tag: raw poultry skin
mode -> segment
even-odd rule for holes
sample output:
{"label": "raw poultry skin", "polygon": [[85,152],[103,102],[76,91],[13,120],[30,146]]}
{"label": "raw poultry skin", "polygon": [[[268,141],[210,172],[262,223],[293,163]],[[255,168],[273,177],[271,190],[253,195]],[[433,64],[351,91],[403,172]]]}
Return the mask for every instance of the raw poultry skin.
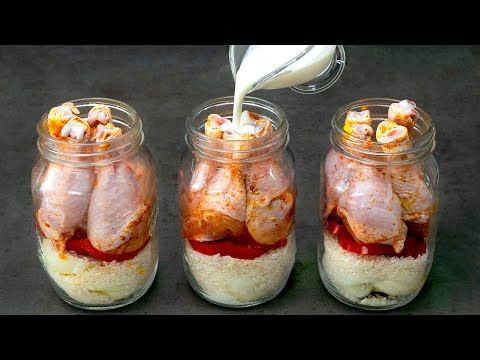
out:
{"label": "raw poultry skin", "polygon": [[364,243],[380,243],[393,245],[395,251],[399,253],[403,248],[407,232],[407,228],[402,219],[402,209],[400,201],[398,197],[394,192],[391,184],[388,175],[376,168],[359,164],[356,168],[349,181],[348,188],[339,196],[338,203],[337,212],[355,240]]}
{"label": "raw poultry skin", "polygon": [[[433,199],[433,195],[426,182],[424,170],[420,163],[415,163],[396,166],[388,168],[393,188],[400,200],[403,210],[403,220],[422,224],[427,223],[433,210],[434,203]],[[389,120],[381,122],[377,129],[377,140],[385,144],[383,148],[384,152],[393,154],[400,151],[410,149],[411,145],[408,141],[410,138],[408,131],[414,127],[415,121],[419,115],[416,109],[416,104],[412,101],[404,100],[398,103],[392,103],[389,108],[388,115]],[[391,132],[396,129],[402,130],[397,133]],[[389,134],[389,128],[391,136],[385,136]]]}
{"label": "raw poultry skin", "polygon": [[390,168],[390,175],[394,192],[398,195],[403,209],[403,220],[410,221],[423,224],[427,223],[433,210],[433,195],[425,181],[425,174],[420,164],[408,164],[403,166],[398,166]]}
{"label": "raw poultry skin", "polygon": [[214,162],[202,159],[200,159],[196,164],[192,176],[190,183],[190,191],[193,193],[197,193],[204,189],[207,183],[215,171],[215,166]]}
{"label": "raw poultry skin", "polygon": [[246,179],[247,197],[246,220],[247,229],[254,240],[259,243],[264,244],[272,244],[287,237],[293,225],[295,205],[295,195],[288,178],[286,177],[282,168],[273,158],[259,163],[253,164],[248,168]]}
{"label": "raw poultry skin", "polygon": [[216,165],[212,162],[199,162],[192,176],[190,187],[183,196],[187,196],[183,218],[183,234],[184,238],[197,241],[212,241],[224,238],[241,236],[245,231],[245,222],[246,193],[243,173],[238,165]]}
{"label": "raw poultry skin", "polygon": [[325,159],[325,163],[324,167],[325,171],[326,193],[326,201],[324,213],[324,217],[327,218],[336,209],[339,196],[347,189],[348,183],[353,171],[354,163],[338,153],[335,150],[331,149],[328,153]]}
{"label": "raw poultry skin", "polygon": [[89,168],[71,167],[50,163],[44,176],[40,190],[42,199],[40,208],[37,212],[38,224],[45,235],[52,240],[59,251],[63,252],[65,248],[65,243],[74,233],[77,227],[86,227],[90,195],[92,191],[95,178],[95,172]]}
{"label": "raw poultry skin", "polygon": [[88,211],[88,237],[93,246],[100,251],[118,254],[134,251],[142,246],[150,237],[149,231],[153,213],[152,205],[155,185],[152,181],[151,170],[144,164],[139,161],[127,161],[113,165],[97,168],[97,178],[95,186],[92,192],[90,204]]}

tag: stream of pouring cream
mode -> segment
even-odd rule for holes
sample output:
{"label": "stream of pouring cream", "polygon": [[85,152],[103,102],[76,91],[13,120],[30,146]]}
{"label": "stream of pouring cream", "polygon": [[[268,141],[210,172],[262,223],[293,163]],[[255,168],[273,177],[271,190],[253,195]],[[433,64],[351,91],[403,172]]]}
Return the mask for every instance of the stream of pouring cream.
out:
{"label": "stream of pouring cream", "polygon": [[263,83],[258,87],[253,89],[255,83],[263,77],[287,62],[305,50],[309,45],[250,45],[237,72],[236,77],[233,114],[233,128],[239,132],[242,125],[240,116],[242,111],[242,107],[245,96],[253,90],[262,89],[276,89],[289,87],[298,85],[308,82],[327,69],[331,62],[335,52],[336,45],[316,45],[306,54],[301,58],[280,72],[279,74]]}

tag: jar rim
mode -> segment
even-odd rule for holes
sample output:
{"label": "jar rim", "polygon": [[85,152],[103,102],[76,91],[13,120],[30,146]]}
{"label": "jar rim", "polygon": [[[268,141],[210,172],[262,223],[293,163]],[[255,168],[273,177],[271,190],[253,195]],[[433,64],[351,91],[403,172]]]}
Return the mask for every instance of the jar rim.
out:
{"label": "jar rim", "polygon": [[394,153],[383,151],[385,144],[377,141],[370,141],[367,147],[365,141],[352,136],[344,131],[343,128],[345,117],[348,111],[362,111],[366,106],[369,111],[373,108],[381,108],[386,110],[382,115],[373,114],[371,119],[383,120],[387,120],[388,107],[395,102],[402,101],[394,98],[375,97],[377,98],[366,98],[353,101],[342,106],[336,111],[331,120],[331,125],[332,129],[330,135],[331,144],[347,156],[351,157],[363,162],[374,163],[378,165],[384,165],[388,162],[397,164],[414,162],[421,157],[427,156],[433,152],[435,145],[435,127],[429,114],[421,108],[416,106],[419,116],[412,131],[415,131],[415,136],[402,142],[403,146]]}
{"label": "jar rim", "polygon": [[[203,127],[208,117],[200,115],[215,113],[214,108],[221,106],[228,106],[228,115],[220,115],[230,119],[233,112],[234,96],[226,96],[208,100],[196,106],[187,117],[185,122],[186,130],[185,140],[187,145],[193,150],[205,157],[209,157],[217,161],[225,160],[231,163],[232,159],[221,159],[230,154],[238,155],[235,161],[246,161],[254,159],[257,160],[261,157],[267,157],[273,152],[286,148],[289,141],[289,124],[283,109],[271,102],[260,98],[250,96],[246,96],[242,104],[244,108],[252,106],[260,108],[270,114],[266,116],[272,123],[276,130],[260,138],[245,140],[218,139],[207,135],[203,131]],[[243,147],[247,147],[247,149],[240,149]]]}
{"label": "jar rim", "polygon": [[137,112],[133,107],[124,102],[115,99],[99,97],[89,97],[67,100],[55,106],[59,106],[64,103],[69,102],[73,103],[80,111],[83,108],[90,108],[96,105],[107,105],[117,116],[113,115],[114,121],[120,122],[129,129],[119,137],[108,140],[98,143],[69,143],[55,138],[48,132],[47,122],[49,111],[44,113],[37,124],[37,135],[38,133],[37,145],[41,153],[50,160],[71,163],[80,163],[84,164],[88,161],[99,161],[99,157],[112,163],[121,154],[125,154],[136,148],[143,143],[143,138],[142,121]]}

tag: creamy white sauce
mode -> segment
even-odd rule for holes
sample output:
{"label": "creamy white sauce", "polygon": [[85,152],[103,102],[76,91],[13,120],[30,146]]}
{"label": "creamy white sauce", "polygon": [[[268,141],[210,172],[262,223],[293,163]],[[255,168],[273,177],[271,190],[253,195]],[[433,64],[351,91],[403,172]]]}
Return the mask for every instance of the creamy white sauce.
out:
{"label": "creamy white sauce", "polygon": [[237,72],[236,77],[233,116],[233,127],[238,131],[243,124],[241,117],[243,100],[246,95],[253,90],[264,89],[276,89],[294,86],[307,82],[326,70],[331,62],[335,52],[336,45],[316,45],[306,54],[298,60],[284,69],[277,75],[254,88],[257,81],[289,61],[304,51],[309,45],[250,45]]}

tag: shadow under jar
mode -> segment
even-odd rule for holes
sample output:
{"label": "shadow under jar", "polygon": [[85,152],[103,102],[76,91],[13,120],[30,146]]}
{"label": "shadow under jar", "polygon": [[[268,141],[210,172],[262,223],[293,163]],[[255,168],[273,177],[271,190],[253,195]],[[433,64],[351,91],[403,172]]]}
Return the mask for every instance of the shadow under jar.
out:
{"label": "shadow under jar", "polygon": [[230,120],[233,109],[233,97],[224,97],[209,101],[196,107],[186,121],[186,142],[189,148],[183,153],[179,177],[179,189],[181,220],[181,232],[184,242],[184,268],[190,284],[200,296],[215,304],[230,307],[245,307],[260,304],[274,298],[285,286],[294,263],[296,250],[294,222],[296,192],[293,157],[287,146],[289,139],[288,122],[282,110],[271,102],[248,96],[243,104],[243,108],[269,120],[274,130],[261,138],[246,140],[224,140],[205,135],[204,126],[208,116],[213,113]]}
{"label": "shadow under jar", "polygon": [[158,260],[158,242],[154,232],[157,209],[156,182],[154,166],[150,152],[143,143],[144,137],[141,120],[133,108],[119,101],[101,98],[86,98],[72,101],[80,113],[78,117],[85,118],[94,105],[105,105],[110,108],[113,125],[122,129],[122,135],[103,142],[74,143],[62,141],[50,135],[47,124],[48,113],[44,115],[37,125],[39,156],[33,168],[31,183],[39,257],[58,295],[66,302],[76,307],[93,310],[105,310],[127,305],[141,297],[149,288],[155,277]]}
{"label": "shadow under jar", "polygon": [[323,233],[318,245],[318,262],[321,278],[328,291],[341,302],[354,307],[372,310],[387,310],[402,306],[414,299],[424,285],[432,264],[437,226],[438,190],[438,165],[432,153],[435,145],[435,130],[429,115],[417,107],[419,115],[406,140],[395,146],[375,141],[364,141],[350,135],[342,127],[348,111],[361,111],[366,109],[370,111],[373,128],[386,119],[389,105],[399,100],[380,98],[357,100],[340,108],[332,118],[331,148],[325,155],[322,163],[321,172],[319,212]]}

